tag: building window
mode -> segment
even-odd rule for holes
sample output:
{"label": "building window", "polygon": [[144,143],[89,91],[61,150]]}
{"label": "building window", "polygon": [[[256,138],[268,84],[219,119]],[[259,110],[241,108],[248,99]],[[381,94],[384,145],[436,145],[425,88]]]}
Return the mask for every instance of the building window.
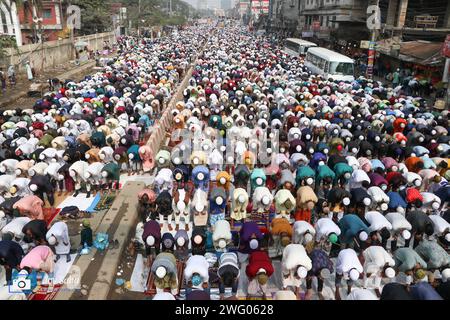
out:
{"label": "building window", "polygon": [[323,20],[324,22],[323,16],[320,16],[320,26],[323,26]]}
{"label": "building window", "polygon": [[43,18],[46,19],[51,19],[52,17],[52,10],[50,9],[44,9],[43,12]]}

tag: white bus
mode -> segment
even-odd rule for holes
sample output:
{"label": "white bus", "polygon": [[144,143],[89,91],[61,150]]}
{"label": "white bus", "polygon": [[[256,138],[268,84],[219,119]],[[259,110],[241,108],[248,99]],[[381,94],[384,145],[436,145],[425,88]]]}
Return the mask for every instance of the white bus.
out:
{"label": "white bus", "polygon": [[289,54],[293,56],[306,55],[307,52],[309,48],[313,47],[317,47],[318,46],[314,43],[300,39],[296,38],[289,38],[285,40],[284,51]]}
{"label": "white bus", "polygon": [[311,71],[316,74],[319,74],[323,76],[327,79],[331,79],[341,81],[354,81],[354,60],[346,56],[330,50],[323,48],[315,47],[317,48],[310,48],[306,56],[305,62],[305,66]]}

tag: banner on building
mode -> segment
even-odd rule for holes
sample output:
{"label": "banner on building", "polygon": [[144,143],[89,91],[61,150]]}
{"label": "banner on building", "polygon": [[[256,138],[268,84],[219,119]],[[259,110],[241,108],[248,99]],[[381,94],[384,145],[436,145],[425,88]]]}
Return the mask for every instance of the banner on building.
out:
{"label": "banner on building", "polygon": [[364,40],[362,40],[360,44],[360,48],[363,49],[369,49],[369,43],[371,42]]}
{"label": "banner on building", "polygon": [[450,33],[448,36],[447,34],[446,40],[445,40],[442,53],[444,57],[449,58],[450,58]]}
{"label": "banner on building", "polygon": [[253,14],[268,14],[269,10],[269,0],[253,0],[251,3],[251,10]]}
{"label": "banner on building", "polygon": [[314,21],[313,20],[312,25],[313,30],[319,30],[321,25],[320,21]]}

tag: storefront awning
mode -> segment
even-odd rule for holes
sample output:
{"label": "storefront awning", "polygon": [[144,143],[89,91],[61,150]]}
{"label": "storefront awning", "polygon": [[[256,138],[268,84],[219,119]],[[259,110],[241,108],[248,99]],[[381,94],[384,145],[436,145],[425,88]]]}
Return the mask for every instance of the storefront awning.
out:
{"label": "storefront awning", "polygon": [[438,65],[444,63],[444,58],[441,53],[442,43],[434,42],[422,41],[414,41],[404,42],[400,43],[400,47],[399,50],[392,50],[396,46],[391,42],[379,42],[377,47],[377,51],[396,58],[402,61],[414,63],[424,65]]}

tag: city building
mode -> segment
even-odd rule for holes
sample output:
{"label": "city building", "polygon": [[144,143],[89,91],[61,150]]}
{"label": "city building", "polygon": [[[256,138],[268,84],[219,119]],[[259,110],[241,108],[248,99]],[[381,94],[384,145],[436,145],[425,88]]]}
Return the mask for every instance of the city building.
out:
{"label": "city building", "polygon": [[32,5],[28,7],[24,4],[17,6],[15,1],[8,1],[0,3],[0,34],[5,34],[15,36],[18,47],[25,44],[41,42],[41,38],[45,41],[57,40],[64,28],[63,13],[64,8],[61,1],[41,1],[41,6],[40,15],[36,13],[36,7]]}
{"label": "city building", "polygon": [[232,7],[232,0],[220,0],[220,7],[221,9],[227,11],[225,10],[230,10]]}
{"label": "city building", "polygon": [[239,0],[237,3],[238,11],[240,16],[243,17],[246,13],[247,15],[247,11],[249,11],[250,7],[250,0]]}
{"label": "city building", "polygon": [[442,78],[445,61],[441,49],[446,36],[450,31],[450,0],[434,0],[430,1],[412,0],[378,0],[381,11],[381,17],[382,27],[377,38],[377,67],[381,73],[386,73],[397,68],[413,70],[421,76],[431,79],[435,82],[439,82]]}
{"label": "city building", "polygon": [[314,38],[321,42],[332,42],[337,39],[346,41],[351,40],[359,40],[368,39],[369,35],[366,26],[366,11],[368,4],[368,0],[300,0],[298,31],[303,38]]}
{"label": "city building", "polygon": [[271,30],[284,32],[290,35],[294,35],[297,29],[299,14],[299,8],[300,0],[270,0],[269,19],[269,26]]}

